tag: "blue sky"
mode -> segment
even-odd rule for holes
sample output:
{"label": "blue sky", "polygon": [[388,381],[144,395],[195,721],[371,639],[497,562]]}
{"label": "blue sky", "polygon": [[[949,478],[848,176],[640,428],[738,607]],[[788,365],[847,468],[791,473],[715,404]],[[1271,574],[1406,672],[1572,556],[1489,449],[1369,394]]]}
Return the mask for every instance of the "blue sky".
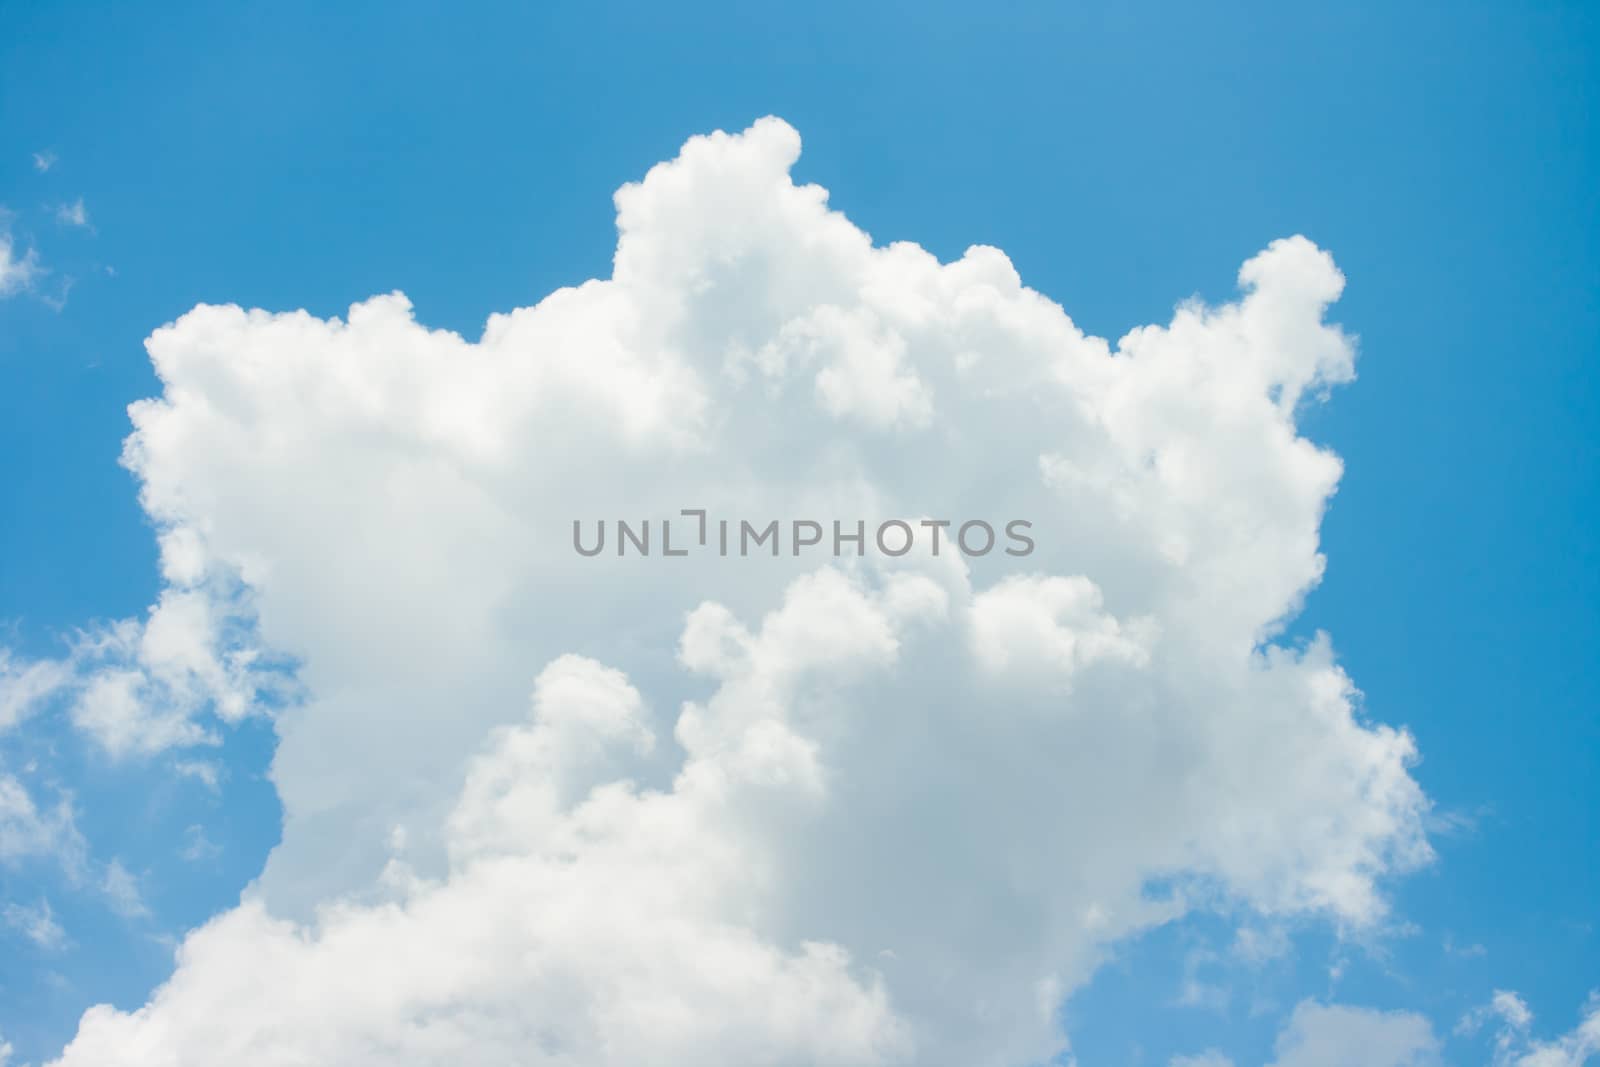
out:
{"label": "blue sky", "polygon": [[[812,5],[808,7],[467,4],[447,15],[429,5],[10,4],[0,10],[0,192],[17,254],[30,247],[48,273],[0,304],[0,616],[19,655],[51,657],[74,627],[141,614],[161,591],[156,542],[120,453],[130,402],[161,391],[141,342],[200,301],[338,315],[366,296],[403,288],[422,322],[477,338],[486,316],[609,271],[615,236],[611,194],[697,134],[779,114],[805,138],[795,178],[815,182],[878,244],[910,239],[947,261],[975,243],[1004,248],[1024,280],[1101,337],[1167,318],[1185,296],[1229,299],[1237,266],[1275,238],[1301,232],[1334,255],[1349,284],[1331,316],[1359,337],[1358,380],[1301,419],[1302,433],[1342,455],[1346,471],[1321,530],[1329,568],[1291,633],[1330,631],[1373,719],[1411,728],[1423,758],[1412,773],[1433,802],[1434,865],[1392,882],[1392,927],[1351,941],[1325,922],[1292,923],[1293,952],[1262,970],[1225,958],[1234,925],[1212,917],[1164,927],[1125,945],[1065,1010],[1080,1064],[1165,1063],[1169,1055],[1217,1046],[1245,1064],[1264,1061],[1287,1008],[1306,996],[1423,1013],[1456,1062],[1488,1062],[1482,1037],[1450,1036],[1456,1021],[1501,988],[1519,991],[1550,1033],[1569,1028],[1600,971],[1600,603],[1599,349],[1600,9],[1584,4],[1109,5]],[[177,758],[109,761],[48,715],[0,742],[3,759],[71,792],[96,874],[114,857],[140,877],[145,914],[124,915],[47,864],[0,869],[0,898],[49,901],[71,945],[49,952],[14,935],[0,942],[0,1030],[23,1063],[53,1057],[92,1002],[135,1008],[171,970],[171,939],[235,901],[278,837],[270,726],[257,719],[226,735],[218,788],[176,771]],[[1233,993],[1223,1006],[1182,1003],[1186,970]],[[86,226],[59,217],[82,198]]]}

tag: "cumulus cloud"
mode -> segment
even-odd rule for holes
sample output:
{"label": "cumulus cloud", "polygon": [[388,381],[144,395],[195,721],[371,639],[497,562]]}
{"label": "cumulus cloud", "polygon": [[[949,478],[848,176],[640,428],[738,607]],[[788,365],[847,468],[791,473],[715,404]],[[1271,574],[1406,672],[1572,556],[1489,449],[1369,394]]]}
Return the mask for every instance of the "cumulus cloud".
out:
{"label": "cumulus cloud", "polygon": [[[1239,299],[1214,308],[1193,303],[1113,344],[1084,334],[990,247],[945,264],[909,242],[881,246],[792,175],[798,134],[771,118],[740,134],[701,137],[616,195],[619,235],[612,273],[490,320],[477,341],[422,326],[398,292],[353,305],[346,319],[202,305],[148,339],[163,394],[135,405],[124,457],[159,534],[167,589],[147,620],[111,628],[74,661],[74,721],[114,753],[191,747],[259,706],[255,667],[265,657],[298,664],[299,699],[278,702],[273,778],[285,811],[284,839],[243,901],[185,938],[171,979],[139,1010],[91,1009],[58,1064],[242,1064],[1028,1064],[1064,1049],[1058,1007],[1115,941],[1212,899],[1271,917],[1310,914],[1355,927],[1383,918],[1383,878],[1428,860],[1410,735],[1367,720],[1326,635],[1299,645],[1275,640],[1323,571],[1317,531],[1341,463],[1296,432],[1297,411],[1353,375],[1354,341],[1323,317],[1344,283],[1330,256],[1299,236],[1275,242],[1241,268]],[[901,557],[577,556],[572,520],[678,518],[686,507],[733,520],[1029,519],[1038,549],[1025,558],[916,550]]]}
{"label": "cumulus cloud", "polygon": [[[232,724],[260,709],[259,700],[280,694],[282,679],[254,646],[248,599],[235,587],[200,586],[202,575],[186,581],[181,554],[174,563],[166,553],[168,586],[145,617],[92,626],[72,636],[67,653],[59,659],[26,660],[0,648],[0,733],[52,701],[62,702],[72,723],[112,758],[149,755],[169,749],[215,744],[218,736],[208,724]],[[176,769],[215,788],[217,768],[202,760],[182,760]]]}

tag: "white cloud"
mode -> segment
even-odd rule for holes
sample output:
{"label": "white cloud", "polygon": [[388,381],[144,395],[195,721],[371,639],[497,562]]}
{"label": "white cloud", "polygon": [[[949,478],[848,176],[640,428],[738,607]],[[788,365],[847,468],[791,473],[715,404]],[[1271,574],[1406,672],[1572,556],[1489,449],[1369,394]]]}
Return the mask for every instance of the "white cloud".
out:
{"label": "white cloud", "polygon": [[1221,956],[1204,945],[1190,948],[1184,955],[1182,968],[1183,974],[1177,997],[1177,1003],[1187,1007],[1203,1008],[1218,1012],[1226,1011],[1231,997],[1231,990],[1223,984],[1205,980],[1201,973],[1220,962]]}
{"label": "white cloud", "polygon": [[[283,839],[244,902],[186,938],[172,979],[138,1012],[93,1008],[60,1064],[289,1063],[1026,1064],[1062,1049],[1057,1002],[1088,979],[1107,944],[1183,912],[1189,893],[1150,891],[1155,880],[1270,917],[1309,913],[1358,927],[1383,917],[1382,878],[1428,860],[1410,735],[1356,717],[1357,694],[1324,636],[1294,649],[1270,643],[1323,572],[1317,530],[1341,463],[1295,432],[1297,404],[1352,376],[1353,342],[1322,318],[1344,283],[1329,257],[1301,237],[1276,242],[1241,269],[1242,298],[1133,331],[1115,347],[1085,334],[988,247],[945,265],[910,243],[881,247],[789,174],[800,140],[769,119],[741,135],[700,138],[616,197],[620,233],[613,274],[490,320],[478,342],[419,326],[399,293],[352,306],[347,320],[201,306],[148,340],[164,395],[135,405],[125,456],[160,534],[167,590],[146,623],[114,626],[77,658],[75,721],[114,753],[190,744],[256,707],[253,648],[295,660],[305,695],[281,710],[273,775],[286,815]],[[576,557],[571,520],[672,518],[694,506],[731,519],[1029,518],[1038,547],[1027,559],[913,552],[902,559]]]}
{"label": "white cloud", "polygon": [[1455,1029],[1457,1035],[1474,1035],[1491,1023],[1498,1023],[1495,1041],[1497,1059],[1503,1062],[1509,1058],[1515,1046],[1525,1043],[1533,1018],[1532,1012],[1521,996],[1513,991],[1495,990],[1489,1002],[1470,1011],[1460,1019]]}
{"label": "white cloud", "polygon": [[1464,944],[1458,942],[1454,934],[1447,932],[1442,939],[1442,946],[1446,955],[1461,958],[1479,958],[1487,955],[1487,949],[1481,943],[1471,942]]}
{"label": "white cloud", "polygon": [[1541,1041],[1530,1036],[1534,1016],[1524,999],[1514,991],[1496,990],[1488,1003],[1470,1012],[1461,1020],[1456,1029],[1458,1034],[1475,1034],[1490,1022],[1498,1022],[1498,1028],[1494,1035],[1494,1067],[1580,1067],[1600,1058],[1600,993],[1592,993],[1576,1028],[1552,1041]]}
{"label": "white cloud", "polygon": [[214,859],[222,853],[221,846],[212,841],[206,833],[204,827],[198,824],[192,824],[185,829],[185,843],[178,855],[188,862],[197,863]]}
{"label": "white cloud", "polygon": [[1256,966],[1287,956],[1292,947],[1288,932],[1282,925],[1245,925],[1237,930],[1231,951],[1234,956],[1250,965]]}
{"label": "white cloud", "polygon": [[163,707],[159,697],[151,700],[146,687],[146,676],[135,670],[107,669],[89,678],[72,712],[74,725],[101,743],[109,753],[120,756],[135,751],[154,751],[170,746],[202,743],[208,736],[179,709]]}
{"label": "white cloud", "polygon": [[42,173],[49,171],[58,160],[56,153],[50,150],[43,150],[32,154],[32,160],[36,170]]}
{"label": "white cloud", "polygon": [[1126,626],[1104,612],[1101,592],[1086,576],[1010,576],[974,598],[972,606],[973,644],[978,660],[992,673],[1012,676],[1045,674],[1063,682],[1080,669],[1099,660],[1117,660],[1141,666],[1148,661],[1153,626],[1144,618]]}
{"label": "white cloud", "polygon": [[132,919],[148,917],[150,913],[144,902],[137,877],[117,859],[113,859],[107,866],[100,886],[112,909],[124,918]]}
{"label": "white cloud", "polygon": [[1365,1067],[1430,1067],[1439,1063],[1439,1045],[1427,1018],[1408,1012],[1390,1012],[1305,1001],[1296,1008],[1275,1044],[1275,1058],[1268,1067],[1348,1067],[1357,1063]]}
{"label": "white cloud", "polygon": [[20,934],[39,948],[50,951],[60,948],[66,943],[66,933],[55,919],[48,901],[41,899],[37,904],[29,906],[9,901],[0,906],[0,920],[12,930]]}
{"label": "white cloud", "polygon": [[30,248],[23,252],[18,251],[10,227],[10,214],[0,208],[0,299],[32,288],[35,279],[44,271],[39,265],[36,251]]}
{"label": "white cloud", "polygon": [[1531,1011],[1520,995],[1512,991],[1498,990],[1494,993],[1488,1006],[1489,1012],[1501,1019],[1505,1026],[1515,1031],[1526,1031],[1531,1024],[1533,1017]]}
{"label": "white cloud", "polygon": [[[174,580],[168,564],[169,585],[143,620],[127,619],[85,630],[75,637],[67,654],[59,659],[24,663],[0,648],[0,730],[17,721],[51,697],[64,696],[70,721],[114,759],[149,755],[169,749],[215,744],[219,738],[207,722],[235,723],[257,710],[257,701],[276,692],[279,682],[261,665],[258,651],[250,644],[249,600],[234,587]],[[178,760],[174,770],[216,788],[216,766],[200,760]]]}
{"label": "white cloud", "polygon": [[41,857],[56,860],[70,879],[77,880],[84,871],[87,858],[86,842],[78,831],[70,797],[60,797],[53,807],[41,808],[22,782],[14,776],[0,772],[0,863],[10,864]]}
{"label": "white cloud", "polygon": [[79,198],[70,204],[61,204],[57,209],[56,216],[58,221],[64,224],[85,229],[90,226],[89,218],[83,198]]}
{"label": "white cloud", "polygon": [[1169,1062],[1169,1067],[1234,1067],[1234,1061],[1217,1050],[1208,1050],[1199,1054],[1190,1056],[1179,1056],[1172,1058]]}
{"label": "white cloud", "polygon": [[1514,1062],[1516,1067],[1581,1067],[1600,1058],[1600,996],[1592,994],[1580,1020],[1574,1029],[1552,1042],[1534,1042]]}
{"label": "white cloud", "polygon": [[[1426,1067],[1439,1067],[1439,1042],[1427,1018],[1408,1012],[1388,1012],[1307,1000],[1299,1004],[1285,1022],[1276,1038],[1273,1058],[1267,1067]],[[1169,1067],[1233,1067],[1234,1060],[1213,1048],[1197,1055],[1173,1057]]]}
{"label": "white cloud", "polygon": [[173,765],[173,770],[182,777],[191,778],[199,782],[209,791],[215,793],[220,791],[223,769],[218,762],[203,760],[178,760]]}
{"label": "white cloud", "polygon": [[30,661],[22,660],[5,647],[0,647],[0,733],[4,733],[18,725],[67,684],[71,675],[65,664],[54,661]]}

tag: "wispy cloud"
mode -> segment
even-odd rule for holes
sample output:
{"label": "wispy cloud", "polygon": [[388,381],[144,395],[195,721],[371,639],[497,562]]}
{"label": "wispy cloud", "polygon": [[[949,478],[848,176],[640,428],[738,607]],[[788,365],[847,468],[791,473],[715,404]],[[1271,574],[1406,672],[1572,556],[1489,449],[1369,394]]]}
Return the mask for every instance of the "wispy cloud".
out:
{"label": "wispy cloud", "polygon": [[38,261],[36,253],[32,248],[19,253],[10,228],[11,214],[0,207],[0,299],[31,289],[36,279],[44,272]]}
{"label": "wispy cloud", "polygon": [[14,903],[7,903],[0,910],[0,920],[8,927],[43,949],[52,950],[62,947],[66,940],[65,931],[54,918],[52,910],[47,900],[41,899],[37,905],[30,906]]}
{"label": "wispy cloud", "polygon": [[58,159],[56,153],[47,149],[32,154],[32,159],[36,170],[41,173],[47,172],[54,166]]}
{"label": "wispy cloud", "polygon": [[221,854],[222,848],[210,839],[201,825],[195,824],[188,826],[185,833],[185,844],[179,853],[180,857],[189,862],[199,862],[213,859]]}
{"label": "wispy cloud", "polygon": [[60,796],[53,807],[42,808],[18,778],[0,772],[0,862],[11,862],[34,857],[55,857],[69,880],[76,882],[82,877],[87,861],[87,844],[78,830],[70,796]]}
{"label": "wispy cloud", "polygon": [[201,760],[186,760],[175,763],[174,769],[180,776],[196,780],[213,793],[218,792],[221,775],[221,768],[216,762]]}
{"label": "wispy cloud", "polygon": [[107,866],[101,887],[114,911],[123,917],[131,919],[147,917],[150,913],[142,897],[137,877],[117,859],[113,859]]}
{"label": "wispy cloud", "polygon": [[92,228],[83,198],[80,197],[71,204],[63,204],[58,207],[56,214],[57,220],[64,224],[81,228]]}
{"label": "wispy cloud", "polygon": [[16,656],[7,649],[0,648],[0,734],[12,728],[28,717],[64,686],[71,678],[70,671],[60,662],[47,660],[31,661]]}

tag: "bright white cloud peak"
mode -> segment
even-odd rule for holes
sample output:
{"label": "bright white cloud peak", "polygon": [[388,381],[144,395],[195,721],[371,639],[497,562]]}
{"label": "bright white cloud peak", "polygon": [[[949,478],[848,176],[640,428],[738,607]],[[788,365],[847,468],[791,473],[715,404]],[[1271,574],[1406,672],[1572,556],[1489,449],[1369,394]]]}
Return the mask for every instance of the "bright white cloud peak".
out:
{"label": "bright white cloud peak", "polygon": [[[1183,912],[1196,886],[1269,914],[1316,913],[1353,925],[1382,916],[1381,878],[1428,859],[1409,735],[1356,717],[1356,692],[1323,638],[1297,649],[1270,643],[1322,572],[1318,528],[1340,461],[1296,434],[1296,406],[1352,376],[1353,342],[1322,318],[1343,284],[1330,258],[1301,237],[1275,242],[1240,270],[1241,299],[1131,331],[1114,350],[1029,288],[998,249],[977,247],[948,265],[908,242],[877,248],[814,187],[791,182],[799,136],[770,118],[742,134],[705,136],[616,195],[620,235],[613,273],[491,320],[478,343],[420,326],[399,293],[354,305],[346,321],[202,306],[149,338],[164,395],[135,406],[126,456],[160,529],[167,590],[147,623],[102,634],[74,658],[75,721],[123,756],[201,741],[258,700],[257,648],[295,658],[302,697],[276,715],[284,838],[243,903],[186,938],[172,979],[138,1012],[92,1009],[59,1062],[67,1067],[212,1064],[1030,1064],[1063,1047],[1056,1010],[1111,942]],[[925,555],[853,560],[575,557],[571,520],[662,518],[688,506],[735,518],[1031,518],[1039,549],[1025,560]]]}

